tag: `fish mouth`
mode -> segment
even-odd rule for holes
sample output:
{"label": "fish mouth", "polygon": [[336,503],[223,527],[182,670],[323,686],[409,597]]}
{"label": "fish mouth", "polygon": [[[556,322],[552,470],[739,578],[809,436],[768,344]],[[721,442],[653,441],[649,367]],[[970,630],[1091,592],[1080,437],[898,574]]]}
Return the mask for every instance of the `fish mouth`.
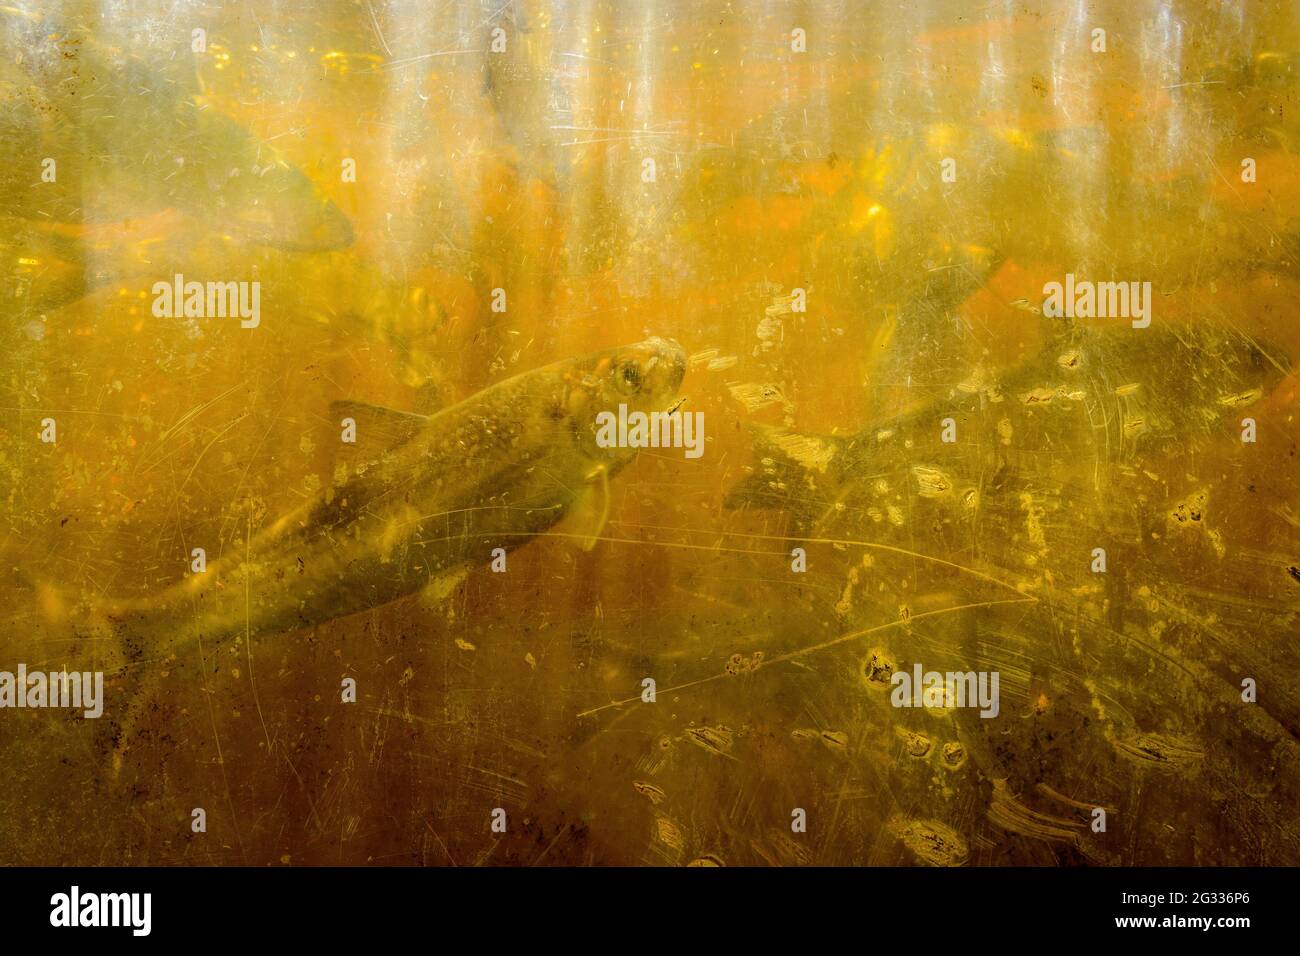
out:
{"label": "fish mouth", "polygon": [[325,211],[325,218],[317,227],[312,236],[310,242],[317,251],[336,251],[350,247],[355,239],[355,233],[350,219],[330,201]]}
{"label": "fish mouth", "polygon": [[277,210],[273,204],[258,203],[240,211],[235,220],[239,236],[247,243],[290,252],[330,252],[349,248],[356,236],[349,218],[330,200],[323,199],[311,210],[293,209]]}
{"label": "fish mouth", "polygon": [[[673,340],[671,343],[672,349],[670,360],[672,364],[671,380],[674,391],[680,386],[685,376],[687,364],[686,352]],[[684,396],[678,404],[685,401]]]}
{"label": "fish mouth", "polygon": [[686,352],[676,340],[653,337],[642,344],[654,350],[654,355],[649,364],[649,370],[658,372],[663,378],[665,390],[674,395],[684,379],[687,365]]}
{"label": "fish mouth", "polygon": [[255,229],[250,239],[255,243],[279,250],[293,252],[327,252],[338,251],[351,247],[356,236],[349,219],[335,207],[331,207],[323,220],[308,232],[278,235],[274,232],[259,235]]}

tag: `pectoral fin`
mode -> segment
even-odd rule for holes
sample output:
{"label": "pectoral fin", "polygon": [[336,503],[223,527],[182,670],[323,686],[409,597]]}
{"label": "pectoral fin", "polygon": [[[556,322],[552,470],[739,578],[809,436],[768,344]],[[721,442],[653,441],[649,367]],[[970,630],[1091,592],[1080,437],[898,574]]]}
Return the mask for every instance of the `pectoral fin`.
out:
{"label": "pectoral fin", "polygon": [[560,526],[569,533],[579,536],[583,551],[591,551],[602,532],[608,519],[610,507],[609,475],[605,466],[594,469],[586,478],[585,485]]}
{"label": "pectoral fin", "polygon": [[425,608],[434,609],[441,607],[446,599],[468,578],[469,571],[468,567],[462,565],[432,576],[421,591],[418,600]]}

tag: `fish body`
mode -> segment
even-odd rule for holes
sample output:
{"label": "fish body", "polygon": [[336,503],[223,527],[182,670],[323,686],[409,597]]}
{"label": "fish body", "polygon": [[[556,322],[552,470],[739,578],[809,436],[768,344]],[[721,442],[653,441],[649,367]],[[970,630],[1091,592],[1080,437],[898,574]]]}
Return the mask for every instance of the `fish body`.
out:
{"label": "fish body", "polygon": [[[1125,684],[1131,668],[1103,674],[1091,668],[1109,653],[1133,654],[1134,667],[1167,669],[1168,681],[1192,680],[1187,693],[1216,704],[1239,699],[1242,674],[1280,674],[1292,666],[1284,646],[1257,649],[1253,630],[1263,607],[1285,613],[1287,584],[1282,570],[1259,580],[1259,559],[1272,546],[1249,538],[1233,508],[1242,492],[1263,498],[1279,479],[1259,470],[1254,447],[1242,440],[1246,418],[1268,422],[1262,401],[1286,379],[1289,366],[1282,350],[1236,331],[1206,324],[1130,329],[1071,328],[1033,358],[1005,370],[968,370],[915,385],[928,398],[853,434],[836,437],[765,428],[757,434],[753,471],[727,493],[726,507],[778,514],[791,541],[830,541],[846,547],[818,554],[819,572],[847,582],[833,610],[837,620],[871,620],[950,587],[1018,604],[1007,616],[991,610],[927,632],[931,659],[943,645],[964,661],[1023,640],[1026,657],[1038,668],[1058,649],[1048,634],[1073,634],[1068,666],[1111,688],[1116,700],[1148,684]],[[1279,692],[1250,710],[1252,722],[1271,741],[1300,741],[1300,701]],[[1215,576],[1215,590],[1185,568],[1203,560]],[[858,563],[865,549],[872,560],[869,571]]]}
{"label": "fish body", "polygon": [[[293,631],[380,606],[428,587],[439,589],[477,562],[487,566],[495,549],[511,550],[569,518],[580,531],[571,532],[589,546],[599,533],[608,509],[608,481],[635,456],[635,450],[599,447],[596,440],[596,415],[623,405],[644,411],[662,411],[670,405],[686,368],[685,355],[675,343],[653,339],[522,373],[429,417],[349,403],[336,404],[335,412],[356,424],[358,444],[387,449],[345,481],[250,538],[246,544],[151,600],[112,603],[101,614],[131,658],[181,658],[200,647],[208,653],[233,637]],[[120,727],[117,751],[129,746],[133,716]],[[148,698],[148,683],[130,696],[137,701]]]}
{"label": "fish body", "polygon": [[[605,482],[631,460],[625,451],[597,448],[591,427],[597,413],[623,402],[661,411],[670,404],[685,367],[681,350],[665,341],[653,340],[583,360],[562,362],[507,379],[452,407],[427,417],[348,403],[337,404],[334,411],[357,422],[358,443],[388,444],[387,450],[348,479],[250,539],[244,553],[224,557],[148,605],[154,612],[167,608],[179,633],[219,635],[248,628],[258,632],[294,629],[388,603],[478,559],[486,564],[494,547],[510,549],[553,526],[581,504],[601,508]],[[622,375],[635,367],[640,391],[624,391]]]}
{"label": "fish body", "polygon": [[90,287],[104,280],[88,262],[86,243],[79,239],[57,235],[35,220],[0,218],[0,300],[14,310],[54,308],[83,297]]}
{"label": "fish body", "polygon": [[111,222],[175,207],[247,242],[298,251],[328,251],[348,247],[354,238],[349,220],[305,174],[280,158],[274,149],[206,102],[187,60],[156,66],[127,50],[96,42],[84,30],[67,28],[0,7],[0,165],[0,205],[9,216],[67,223]]}
{"label": "fish body", "polygon": [[[1031,359],[1001,371],[975,369],[954,385],[950,369],[934,373],[934,385],[918,374],[911,390],[930,397],[910,404],[901,413],[846,436],[806,434],[778,429],[757,431],[758,465],[727,496],[728,507],[786,511],[800,528],[842,532],[864,523],[884,534],[912,535],[911,514],[987,512],[1002,496],[1014,510],[1020,491],[1072,487],[1079,496],[1104,491],[1094,483],[1117,468],[1136,471],[1148,457],[1205,444],[1233,411],[1241,411],[1282,382],[1288,367],[1282,350],[1228,329],[1190,326],[1106,331],[1075,326],[1060,334]],[[1080,459],[1092,464],[1079,486]],[[944,440],[944,422],[953,422],[952,442]]]}
{"label": "fish body", "polygon": [[[572,122],[571,89],[575,82],[571,66],[563,62],[555,48],[556,38],[552,30],[534,28],[527,12],[512,4],[482,24],[481,46],[490,52],[482,54],[482,93],[501,125],[501,129],[517,163],[530,175],[553,187],[569,177],[571,170],[557,132]],[[514,54],[508,56],[490,51],[494,30],[504,29],[514,45]]]}

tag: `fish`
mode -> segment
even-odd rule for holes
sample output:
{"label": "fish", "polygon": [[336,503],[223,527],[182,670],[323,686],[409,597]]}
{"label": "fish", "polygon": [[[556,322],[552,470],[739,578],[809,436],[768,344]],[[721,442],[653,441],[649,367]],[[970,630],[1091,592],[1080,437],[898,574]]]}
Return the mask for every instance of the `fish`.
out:
{"label": "fish", "polygon": [[[955,625],[948,640],[966,656],[1001,625],[998,642],[1023,634],[1026,647],[1045,660],[1052,650],[1037,637],[1058,626],[1041,617],[1071,621],[1076,643],[1120,641],[1128,652],[1210,701],[1236,701],[1242,676],[1288,673],[1288,647],[1256,649],[1250,636],[1260,606],[1286,607],[1282,582],[1256,586],[1250,554],[1225,562],[1224,555],[1252,544],[1234,537],[1231,497],[1241,487],[1266,495],[1269,476],[1251,470],[1252,446],[1242,442],[1246,417],[1267,421],[1262,402],[1292,371],[1285,352],[1273,343],[1206,323],[1120,330],[1075,326],[1057,336],[1032,358],[1003,370],[970,370],[916,386],[930,398],[845,436],[770,427],[757,428],[752,470],[726,493],[724,508],[779,515],[787,538],[862,544],[875,556],[870,586],[847,562],[861,557],[855,546],[821,558],[820,571],[847,581],[836,617],[886,614],[910,598],[887,554],[944,557],[929,579],[963,587],[990,587],[1042,603],[1016,612],[1016,622],[965,631]],[[1251,712],[1270,741],[1300,742],[1300,699],[1280,690]],[[1186,554],[1215,555],[1218,586],[1228,593],[1252,593],[1240,611],[1171,572],[1171,562]],[[1136,624],[1144,619],[1154,631],[1177,630],[1177,641],[1154,640]]]}
{"label": "fish", "polygon": [[[551,187],[566,181],[571,172],[566,154],[559,144],[558,124],[572,121],[572,109],[565,107],[572,99],[570,88],[575,84],[573,64],[562,61],[554,48],[556,41],[553,31],[534,29],[529,12],[513,4],[502,8],[480,25],[480,43],[485,52],[481,55],[482,95],[500,124],[505,143],[521,171]],[[492,34],[497,29],[505,31],[509,43],[514,44],[514,54],[509,56],[491,52]]]}
{"label": "fish", "polygon": [[[1174,326],[1115,332],[1075,325],[1054,336],[1031,358],[1002,371],[974,368],[957,385],[931,385],[918,375],[911,390],[932,396],[849,435],[824,435],[768,426],[754,429],[757,465],[726,494],[725,505],[732,509],[779,510],[789,514],[800,532],[850,526],[856,522],[902,527],[901,517],[910,492],[939,506],[1034,483],[1049,484],[1075,473],[1082,455],[1108,468],[1135,469],[1148,456],[1206,444],[1230,412],[1247,414],[1241,396],[1261,398],[1284,380],[1291,366],[1281,348],[1227,328]],[[942,442],[942,423],[952,419],[956,442]],[[950,369],[934,380],[952,382]]]}
{"label": "fish", "polygon": [[[384,605],[425,589],[447,594],[472,565],[488,566],[496,548],[508,552],[544,533],[562,533],[589,549],[597,542],[609,512],[609,481],[633,460],[637,450],[597,444],[596,415],[626,405],[629,410],[662,411],[671,404],[686,370],[686,354],[676,342],[655,338],[560,362],[508,378],[456,404],[428,416],[351,401],[335,403],[333,415],[354,425],[360,459],[349,477],[251,537],[247,544],[152,598],[108,603],[74,612],[90,625],[73,631],[88,639],[112,637],[127,660],[159,659],[214,651],[235,636],[290,632]],[[157,683],[157,670],[128,695],[134,701],[114,732],[114,766],[118,769],[131,745],[138,713]]]}
{"label": "fish", "polygon": [[[148,62],[135,52],[96,41],[86,30],[33,17],[11,8],[0,8],[0,205],[8,216],[64,223],[112,222],[175,208],[244,243],[297,252],[324,252],[348,248],[355,238],[349,219],[306,174],[283,159],[273,147],[218,110],[204,93],[188,60]],[[53,182],[43,178],[49,160],[53,160]]]}
{"label": "fish", "polygon": [[79,300],[94,290],[148,268],[149,257],[160,241],[174,230],[181,215],[172,209],[143,219],[92,225],[74,225],[0,216],[0,300],[15,314],[29,320],[37,319],[42,313]]}
{"label": "fish", "polygon": [[60,235],[33,220],[0,217],[0,299],[9,308],[24,314],[55,308],[83,297],[89,289],[105,283],[108,277],[90,265],[85,244],[79,238]]}

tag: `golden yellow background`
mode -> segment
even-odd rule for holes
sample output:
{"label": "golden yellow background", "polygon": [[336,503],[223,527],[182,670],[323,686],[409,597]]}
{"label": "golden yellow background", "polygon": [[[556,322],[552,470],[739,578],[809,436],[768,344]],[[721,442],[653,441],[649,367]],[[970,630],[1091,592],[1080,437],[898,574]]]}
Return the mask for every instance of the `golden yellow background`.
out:
{"label": "golden yellow background", "polygon": [[[42,4],[42,10],[168,75],[197,70],[204,106],[233,118],[303,172],[351,218],[356,241],[343,251],[294,252],[243,242],[211,216],[170,208],[64,227],[37,249],[0,195],[8,270],[0,376],[0,487],[7,586],[0,666],[76,666],[80,650],[43,624],[64,604],[110,595],[146,596],[183,577],[192,546],[221,555],[331,482],[337,431],[327,405],[347,397],[409,410],[454,402],[520,370],[654,335],[676,338],[694,358],[682,392],[706,420],[705,457],[650,451],[617,478],[606,539],[587,554],[557,536],[512,552],[507,575],[476,571],[450,595],[419,596],[307,631],[240,638],[202,666],[171,662],[147,724],[154,735],[113,779],[94,723],[57,712],[0,711],[0,862],[111,864],[800,865],[1297,864],[1297,611],[1300,588],[1295,412],[1300,188],[1300,14],[1293,3],[422,2],[326,0],[312,3]],[[961,468],[977,498],[940,507],[919,498],[908,477],[934,445],[860,475],[889,483],[877,516],[852,515],[807,539],[786,510],[724,507],[728,492],[763,467],[753,425],[848,437],[1036,361],[1060,329],[1029,306],[1067,272],[1154,283],[1154,324],[1144,333],[1112,320],[1093,355],[1111,357],[1164,407],[1206,407],[1199,428],[1142,445],[1063,425],[1052,454],[1018,459],[1027,486],[1002,500],[981,455],[997,441],[997,409],[969,426]],[[892,709],[872,663],[1001,671],[1001,718]],[[154,318],[149,288],[176,273],[262,282],[262,326]],[[1197,345],[1226,331],[1274,357],[1265,392],[1243,409],[1218,404],[1219,357]],[[100,273],[108,280],[53,308],[23,298]],[[1113,563],[1104,580],[1088,572],[1088,549],[1102,545]],[[643,676],[657,679],[658,703],[607,706],[639,695]],[[55,449],[36,441],[41,418],[61,423]],[[1260,682],[1256,710],[1238,701],[1242,676]],[[166,149],[144,128],[121,151]],[[789,549],[808,548],[809,573],[790,573]],[[1257,444],[1238,441],[1242,415],[1259,420]],[[358,680],[359,703],[339,704],[341,678]],[[509,831],[490,833],[492,808],[507,809]],[[192,808],[207,809],[208,833],[190,832]],[[1108,832],[1091,831],[1091,807],[1107,808]],[[942,158],[957,159],[957,183],[939,181]],[[791,833],[791,809],[807,810],[808,833]],[[489,311],[492,289],[507,289],[508,312]],[[492,28],[505,30],[507,53],[489,53]],[[1258,182],[1240,181],[1245,156],[1257,160]],[[1107,30],[1107,52],[1091,52],[1092,28]],[[209,39],[189,67],[192,28]],[[793,289],[807,290],[807,312],[791,311]],[[1098,395],[1102,419],[1124,403]]]}

